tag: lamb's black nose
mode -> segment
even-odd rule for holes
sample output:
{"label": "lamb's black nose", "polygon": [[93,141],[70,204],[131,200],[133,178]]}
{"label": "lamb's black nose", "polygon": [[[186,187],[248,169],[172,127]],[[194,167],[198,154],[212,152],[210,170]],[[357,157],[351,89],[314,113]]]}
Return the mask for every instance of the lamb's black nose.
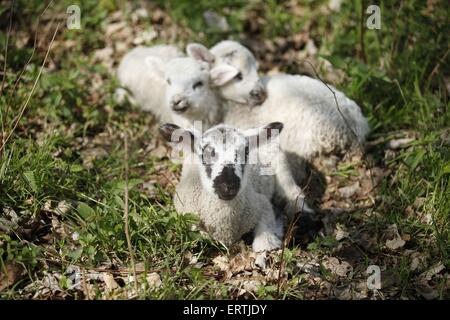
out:
{"label": "lamb's black nose", "polygon": [[226,165],[218,176],[214,179],[213,184],[214,189],[220,199],[225,200],[230,200],[234,198],[238,194],[240,187],[240,178],[235,174],[234,165]]}
{"label": "lamb's black nose", "polygon": [[250,97],[258,103],[256,104],[260,104],[265,101],[266,97],[266,93],[264,89],[262,88],[257,88],[259,89],[254,89],[250,91]]}
{"label": "lamb's black nose", "polygon": [[261,94],[261,90],[253,89],[252,91],[251,89],[250,96],[254,98],[258,98],[262,93]]}
{"label": "lamb's black nose", "polygon": [[173,97],[170,102],[170,105],[173,110],[177,112],[182,112],[188,109],[189,105],[189,103],[184,97],[176,96],[177,97]]}
{"label": "lamb's black nose", "polygon": [[175,97],[177,98],[173,98],[171,101],[172,108],[173,107],[175,107],[180,105],[184,99],[181,97]]}

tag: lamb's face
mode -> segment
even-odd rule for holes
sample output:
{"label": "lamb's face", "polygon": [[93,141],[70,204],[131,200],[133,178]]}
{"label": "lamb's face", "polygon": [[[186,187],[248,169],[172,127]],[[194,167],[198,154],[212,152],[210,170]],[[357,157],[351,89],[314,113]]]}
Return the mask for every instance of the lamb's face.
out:
{"label": "lamb's face", "polygon": [[216,57],[215,65],[219,67],[222,65],[227,65],[235,69],[236,76],[219,87],[219,92],[224,99],[233,101],[241,104],[245,104],[253,106],[261,105],[265,101],[267,94],[262,82],[258,74],[258,65],[252,53],[240,44],[240,48],[232,48]]}
{"label": "lamb's face", "polygon": [[283,124],[275,122],[258,129],[250,129],[244,133],[234,128],[224,125],[218,125],[208,130],[201,136],[187,130],[182,129],[175,125],[167,124],[161,126],[160,131],[165,139],[172,142],[179,142],[184,141],[185,146],[189,148],[193,154],[195,163],[198,167],[203,187],[207,191],[222,200],[232,200],[246,187],[249,160],[255,158],[250,156],[250,153],[258,147],[258,144],[267,142],[272,136],[277,136],[282,129]]}
{"label": "lamb's face", "polygon": [[191,115],[196,116],[206,114],[208,108],[211,102],[212,91],[209,88],[209,80],[208,65],[195,60],[191,58],[178,58],[170,61],[166,68],[165,75],[165,79],[167,83],[166,95],[167,103],[173,112],[187,116]]}
{"label": "lamb's face", "polygon": [[232,200],[243,189],[246,179],[246,165],[249,153],[249,142],[247,137],[234,128],[223,126],[217,126],[205,132],[197,145],[195,150],[199,165],[203,185],[205,189],[214,194],[221,200]]}
{"label": "lamb's face", "polygon": [[211,79],[212,85],[216,87],[223,99],[243,104],[254,106],[262,104],[268,95],[258,74],[258,64],[253,54],[246,48],[238,42],[226,40],[219,43],[210,50],[199,44],[192,44],[188,45],[187,50],[188,55],[198,60],[208,63],[211,67]]}

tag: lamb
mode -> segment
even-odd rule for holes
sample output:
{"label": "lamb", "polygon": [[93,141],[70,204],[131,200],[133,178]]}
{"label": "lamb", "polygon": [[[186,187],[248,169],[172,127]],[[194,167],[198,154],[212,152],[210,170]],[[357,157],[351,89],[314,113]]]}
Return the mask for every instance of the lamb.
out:
{"label": "lamb", "polygon": [[[221,111],[214,108],[209,112],[202,113],[201,105],[207,106],[209,95],[205,90],[201,90],[203,85],[209,81],[205,77],[205,68],[210,68],[211,79],[210,84],[213,90],[219,89],[217,99],[221,99],[221,104],[226,104],[227,101],[252,105],[257,105],[262,103],[266,97],[264,88],[257,73],[257,64],[250,51],[235,41],[224,41],[215,46],[212,51],[217,53],[217,58],[204,47],[197,44],[190,44],[187,48],[188,54],[205,63],[197,65],[186,60],[178,60],[185,56],[176,48],[172,46],[161,45],[148,48],[140,47],[131,50],[122,60],[119,66],[117,75],[121,86],[129,89],[132,95],[128,95],[124,89],[117,89],[117,96],[121,101],[125,95],[132,103],[140,106],[142,110],[152,112],[161,123],[170,121],[182,126],[188,125],[184,119],[197,120],[205,120],[205,124],[209,127],[221,121]],[[224,57],[219,53],[228,47],[237,48],[232,60],[234,67],[227,65],[230,54]],[[178,82],[172,85],[170,74],[174,74]],[[192,77],[183,77],[183,73],[192,73]],[[196,83],[191,83],[192,78],[196,79]],[[167,93],[169,87],[172,89]]]}
{"label": "lamb", "polygon": [[[189,57],[172,59],[169,64],[159,64],[154,66],[152,75],[157,78],[166,80],[165,91],[165,104],[171,108],[164,108],[160,106],[160,111],[166,111],[160,114],[161,120],[168,119],[181,127],[191,127],[195,121],[202,120],[202,124],[206,129],[221,122],[223,117],[223,109],[220,105],[224,102],[213,88],[220,87],[225,83],[230,81],[234,76],[228,72],[231,67],[225,64],[221,64],[211,69],[207,62],[200,62]],[[276,190],[280,200],[279,205],[286,208],[289,217],[301,210],[312,212],[304,200],[304,196],[301,188],[297,186],[289,171],[288,165],[283,153],[278,153],[274,156],[278,161],[277,185]],[[264,93],[258,92],[254,94],[247,94],[249,101],[253,104],[262,102],[265,97]],[[246,75],[242,82],[251,82],[251,76],[255,75],[253,70],[243,70]],[[263,162],[269,163],[272,156],[266,152],[260,152]],[[235,97],[241,95],[245,96],[245,92],[235,91]],[[245,55],[250,55],[250,51],[244,51]],[[148,98],[143,94],[144,101]],[[258,80],[254,85],[258,87]],[[271,171],[270,164],[267,169]],[[229,97],[234,96],[230,92]],[[254,65],[249,66],[256,69]],[[144,51],[143,56],[147,57]]]}
{"label": "lamb", "polygon": [[[268,121],[279,121],[284,123],[287,133],[282,136],[282,147],[287,152],[298,156],[303,159],[310,160],[317,155],[335,152],[346,151],[360,145],[364,142],[369,130],[367,120],[362,114],[358,105],[342,93],[331,86],[327,86],[318,80],[304,76],[283,74],[265,77],[260,81],[257,75],[257,64],[254,55],[247,49],[238,43],[231,41],[223,41],[210,50],[198,44],[192,44],[187,47],[188,55],[200,61],[216,65],[227,65],[229,74],[238,74],[247,69],[246,82],[252,82],[261,83],[265,89],[263,95],[267,97],[260,107],[253,109],[254,104],[231,98],[231,92],[235,95],[243,84],[232,78],[228,81],[223,81],[218,91],[223,99],[238,102],[234,104],[228,103],[224,108],[228,109],[224,118],[224,122],[242,128],[259,125]],[[334,91],[338,105],[336,105],[333,93],[330,89]]]}
{"label": "lamb", "polygon": [[[214,125],[222,122],[226,109],[222,105],[222,100],[213,88],[223,82],[228,76],[226,73],[217,74],[213,77],[208,77],[208,73],[211,73],[204,61],[200,61],[187,57],[181,58],[173,59],[167,68],[165,76],[169,84],[167,90],[167,98],[171,106],[178,105],[184,106],[181,110],[176,110],[172,107],[172,117],[175,124],[186,128],[195,126],[198,131],[202,131],[203,127],[207,129]],[[279,204],[284,210],[288,218],[292,218],[294,214],[300,211],[313,212],[305,202],[304,194],[302,190],[295,181],[289,166],[288,159],[283,151],[272,155],[263,145],[258,151],[261,163],[269,163],[266,167],[268,174],[275,174],[276,178],[276,193],[278,196]],[[277,166],[272,168],[269,161],[275,158]],[[200,129],[197,125],[198,120],[202,120]],[[183,74],[178,71],[183,69]],[[172,103],[176,100],[176,104]]]}
{"label": "lamb", "polygon": [[228,246],[241,239],[243,235],[253,231],[255,236],[251,247],[255,251],[261,251],[278,249],[281,245],[282,224],[277,220],[270,201],[274,194],[274,176],[260,175],[260,163],[250,160],[258,146],[264,143],[271,144],[277,137],[284,126],[280,123],[274,122],[257,129],[252,129],[242,132],[232,127],[224,125],[215,126],[206,131],[201,136],[196,130],[190,131],[179,127],[173,124],[165,124],[160,127],[160,133],[167,141],[182,145],[190,157],[185,157],[183,164],[181,180],[177,186],[174,201],[175,208],[180,213],[195,213],[199,215],[202,225],[213,238]]}
{"label": "lamb", "polygon": [[[367,119],[363,116],[359,107],[355,102],[333,87],[327,88],[321,81],[305,76],[281,74],[262,78],[269,96],[260,108],[232,106],[227,113],[224,119],[224,123],[229,123],[241,128],[257,125],[266,121],[279,121],[285,123],[285,133],[281,138],[281,145],[284,151],[309,161],[318,155],[342,152],[355,149],[364,143],[369,130]],[[333,94],[332,89],[336,95],[337,105]]]}
{"label": "lamb", "polygon": [[218,88],[216,88],[220,98],[225,102],[230,102],[234,104],[256,106],[261,105],[267,97],[266,91],[258,72],[258,64],[253,54],[244,46],[238,42],[229,40],[225,40],[218,43],[209,50],[201,44],[194,43],[188,44],[186,50],[188,55],[194,59],[208,63],[211,68],[211,78],[214,79],[220,76],[221,82],[217,84]]}
{"label": "lamb", "polygon": [[[117,76],[120,84],[123,88],[119,88],[116,92],[116,98],[121,102],[126,97],[133,104],[139,106],[142,110],[152,112],[156,117],[162,121],[171,121],[171,114],[166,108],[160,107],[165,105],[165,93],[167,85],[165,80],[161,76],[168,62],[174,58],[183,57],[184,55],[180,50],[173,46],[167,45],[157,45],[152,47],[136,47],[126,54],[119,65],[117,72]],[[127,92],[124,88],[129,90],[131,95]]]}

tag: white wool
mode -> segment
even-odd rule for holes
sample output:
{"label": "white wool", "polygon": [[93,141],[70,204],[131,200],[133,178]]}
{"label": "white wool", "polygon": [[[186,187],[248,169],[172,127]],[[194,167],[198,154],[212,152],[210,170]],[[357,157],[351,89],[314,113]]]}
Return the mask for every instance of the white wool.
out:
{"label": "white wool", "polygon": [[[265,195],[256,191],[257,187],[253,186],[252,183],[258,183],[260,177],[271,177],[265,176],[251,175],[250,180],[245,189],[237,195],[235,199],[228,201],[221,200],[215,197],[205,190],[202,185],[199,173],[196,166],[191,164],[184,164],[183,166],[181,179],[176,188],[176,193],[174,197],[174,204],[178,213],[194,213],[198,214],[203,225],[213,238],[224,243],[226,245],[230,245],[241,239],[243,235],[254,230],[259,224],[261,229],[273,230],[270,235],[265,245],[256,243],[254,247],[254,251],[259,251],[275,249],[280,246],[281,242],[276,236],[279,232],[280,227],[276,222],[270,199]],[[264,186],[265,192],[274,181],[265,181],[264,183],[260,182],[259,186]]]}
{"label": "white wool", "polygon": [[[252,247],[254,251],[272,250],[281,247],[282,225],[276,218],[270,201],[275,192],[275,176],[260,175],[261,163],[247,164],[239,193],[231,200],[221,200],[207,185],[204,174],[201,172],[203,164],[199,161],[192,163],[192,157],[183,163],[181,179],[176,188],[176,192],[174,196],[174,204],[177,211],[182,214],[187,213],[194,213],[199,215],[202,225],[212,237],[228,246],[238,241],[245,234],[253,231],[255,236]],[[222,126],[218,126],[210,129],[210,131]]]}
{"label": "white wool", "polygon": [[335,93],[338,104],[337,106],[332,92],[321,81],[305,76],[281,74],[263,78],[268,94],[268,98],[261,106],[252,108],[236,106],[229,109],[224,120],[227,123],[240,127],[251,127],[269,121],[278,121],[284,123],[284,133],[281,137],[281,146],[284,151],[294,154],[309,161],[315,156],[328,153],[346,151],[355,147],[364,142],[369,130],[367,119],[363,116],[359,107],[355,102],[333,87],[329,86]]}
{"label": "white wool", "polygon": [[[278,121],[284,123],[284,133],[281,137],[282,149],[303,159],[311,160],[314,156],[334,152],[343,152],[356,147],[364,142],[369,130],[367,119],[362,114],[358,105],[335,88],[320,81],[309,77],[296,75],[281,74],[265,77],[262,80],[267,98],[262,105],[251,108],[255,104],[247,103],[242,103],[242,99],[249,91],[250,84],[254,85],[260,81],[257,73],[258,65],[254,56],[249,50],[237,42],[228,40],[217,43],[210,51],[214,57],[214,66],[227,64],[236,68],[244,74],[242,81],[232,81],[216,89],[225,101],[221,101],[226,114],[223,122],[243,128],[260,125],[272,121]],[[336,102],[332,90],[336,96]]]}
{"label": "white wool", "polygon": [[189,44],[187,47],[187,54],[195,59],[209,64],[211,68],[211,75],[212,79],[217,81],[215,89],[224,102],[229,102],[246,105],[258,105],[262,103],[266,95],[261,79],[258,74],[258,64],[253,54],[248,49],[238,42],[229,40],[225,40],[218,43],[209,50],[201,44]]}
{"label": "white wool", "polygon": [[[158,45],[151,47],[136,47],[124,56],[118,68],[117,75],[120,85],[128,90],[132,93],[128,98],[132,103],[138,105],[142,110],[152,112],[159,119],[163,122],[171,121],[171,115],[169,110],[165,108],[166,102],[165,94],[167,85],[165,80],[161,74],[165,69],[168,62],[175,58],[184,56],[184,54],[175,47],[167,45]],[[119,89],[116,93],[122,97],[124,91]],[[148,63],[148,57],[154,58],[152,63]]]}

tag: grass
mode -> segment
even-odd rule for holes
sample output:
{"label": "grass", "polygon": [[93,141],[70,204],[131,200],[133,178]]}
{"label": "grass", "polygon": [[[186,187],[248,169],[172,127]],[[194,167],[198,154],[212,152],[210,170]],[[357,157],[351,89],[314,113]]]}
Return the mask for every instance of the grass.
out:
{"label": "grass", "polygon": [[[83,273],[103,268],[116,275],[119,269],[131,269],[123,222],[125,178],[123,132],[128,132],[130,142],[128,158],[130,235],[136,261],[143,270],[138,272],[139,293],[133,292],[133,283],[124,275],[118,291],[106,292],[101,284],[94,281],[88,283],[91,298],[194,299],[236,297],[236,285],[221,280],[221,274],[185,261],[193,254],[197,262],[210,267],[214,257],[228,254],[224,247],[190,227],[198,223],[194,216],[178,216],[173,208],[171,198],[179,168],[148,150],[148,144],[157,138],[150,115],[143,117],[138,111],[116,103],[113,97],[116,81],[104,63],[98,63],[94,53],[115,39],[105,38],[105,28],[115,21],[107,20],[118,10],[124,11],[124,20],[131,24],[134,5],[125,5],[118,1],[78,1],[82,9],[81,30],[65,29],[65,8],[73,2],[62,1],[51,5],[39,24],[38,40],[33,51],[34,36],[39,16],[48,4],[37,1],[15,1],[12,32],[10,36],[0,106],[3,139],[10,133],[38,75],[57,22],[62,22],[41,77],[17,128],[0,153],[0,268],[5,275],[12,265],[18,270],[7,287],[0,286],[0,299],[20,299],[40,290],[30,288],[30,284],[39,284],[47,273],[57,275],[61,292],[39,297],[86,298],[86,291],[71,288],[72,281],[67,271],[68,266],[78,266]],[[450,263],[450,131],[448,47],[450,33],[449,13],[444,1],[381,1],[382,30],[364,30],[365,63],[361,51],[359,22],[361,1],[344,1],[339,12],[323,11],[326,1],[300,1],[295,11],[290,2],[278,1],[198,1],[193,6],[191,1],[175,1],[157,1],[149,6],[150,17],[157,9],[165,13],[163,27],[175,29],[175,36],[170,41],[183,45],[191,41],[199,41],[209,46],[224,38],[278,41],[306,29],[318,48],[318,54],[327,59],[344,74],[337,86],[360,104],[371,125],[370,148],[364,163],[376,166],[389,173],[381,180],[376,199],[368,209],[359,208],[336,219],[348,228],[351,236],[345,243],[358,241],[356,235],[368,233],[378,240],[369,250],[364,250],[362,261],[353,265],[354,278],[338,278],[321,263],[319,273],[325,284],[352,286],[364,278],[367,265],[378,264],[393,276],[392,284],[380,290],[388,298],[419,297],[417,282],[423,272],[440,263],[448,270]],[[319,260],[332,255],[343,246],[332,235],[319,236],[305,248],[295,247],[285,250],[285,269],[289,276],[277,296],[277,279],[269,281],[254,293],[253,298],[309,299],[322,290],[321,284],[311,284],[297,264],[304,254]],[[402,250],[387,253],[382,241],[386,227],[395,223],[400,234],[410,236]],[[3,71],[8,31],[10,3],[2,3],[0,7],[0,59]],[[361,163],[345,162],[328,174],[342,183],[358,176]],[[230,27],[229,32],[207,27],[201,15],[208,8],[226,16]],[[433,298],[449,298],[448,281],[441,272],[428,283],[437,293]],[[399,150],[386,151],[385,142],[403,136],[414,137],[414,141]],[[153,287],[146,277],[150,272],[158,272],[162,285]],[[281,63],[280,70],[298,73],[297,64]],[[411,269],[415,253],[424,257],[419,268]],[[150,19],[140,19],[137,28],[153,28]],[[145,44],[164,42],[165,38],[155,38]],[[262,71],[270,70],[270,63],[262,63]],[[337,297],[325,292],[320,298]],[[258,16],[262,22],[250,23]],[[426,215],[431,219],[430,223],[423,222]],[[281,257],[275,255],[274,267]]]}

